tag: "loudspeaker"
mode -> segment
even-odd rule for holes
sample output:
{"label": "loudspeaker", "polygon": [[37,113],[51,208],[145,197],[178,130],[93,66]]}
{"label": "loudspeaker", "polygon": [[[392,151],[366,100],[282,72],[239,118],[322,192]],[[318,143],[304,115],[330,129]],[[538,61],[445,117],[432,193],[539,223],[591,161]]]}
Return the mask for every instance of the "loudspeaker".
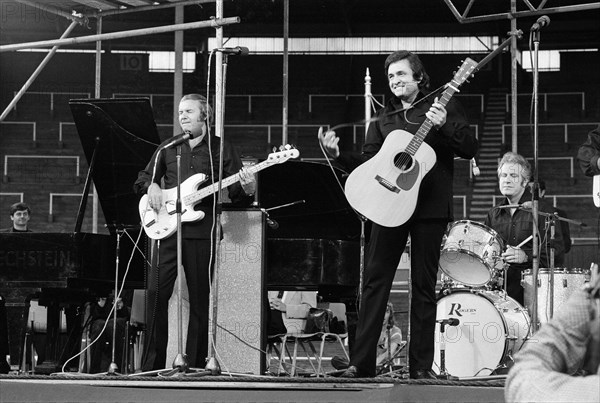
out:
{"label": "loudspeaker", "polygon": [[261,209],[225,210],[222,216],[223,233],[217,282],[217,304],[216,357],[223,372],[263,374],[265,370],[265,320],[266,316],[265,301],[265,218]]}

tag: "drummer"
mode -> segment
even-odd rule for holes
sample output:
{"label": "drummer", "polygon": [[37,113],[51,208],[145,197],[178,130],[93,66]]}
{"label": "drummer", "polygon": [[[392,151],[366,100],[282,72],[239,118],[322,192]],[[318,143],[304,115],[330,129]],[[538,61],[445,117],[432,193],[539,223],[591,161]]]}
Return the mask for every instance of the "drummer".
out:
{"label": "drummer", "polygon": [[[528,161],[521,155],[508,151],[500,160],[497,171],[500,191],[506,198],[487,213],[485,224],[493,229],[503,238],[506,249],[501,256],[503,260],[507,265],[506,286],[507,294],[524,306],[524,291],[521,285],[521,272],[532,268],[533,260],[532,241],[530,237],[533,232],[533,218],[530,206],[532,198],[528,185],[531,175],[531,167]],[[550,230],[546,228],[544,216],[539,216],[538,223],[539,268],[550,268],[550,246],[548,242],[550,238]],[[560,226],[555,227],[555,257],[560,257],[564,255],[564,248]],[[553,209],[541,199],[538,204],[538,211],[552,213]]]}

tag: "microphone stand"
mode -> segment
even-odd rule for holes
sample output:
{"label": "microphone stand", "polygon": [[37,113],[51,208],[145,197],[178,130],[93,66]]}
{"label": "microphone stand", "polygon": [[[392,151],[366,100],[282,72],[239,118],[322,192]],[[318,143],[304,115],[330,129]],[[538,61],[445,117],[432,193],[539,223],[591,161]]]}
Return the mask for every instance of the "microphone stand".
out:
{"label": "microphone stand", "polygon": [[[113,307],[113,313],[112,318],[113,322],[112,337],[111,362],[107,371],[107,375],[119,375],[118,370],[118,366],[115,361],[115,345],[116,339],[117,317],[117,308],[118,286],[118,277],[120,257],[120,240],[125,230],[124,228],[120,228],[116,227],[116,257],[114,286]],[[96,347],[100,348],[101,346]]]}
{"label": "microphone stand", "polygon": [[[184,351],[183,342],[183,294],[183,281],[184,271],[182,253],[182,224],[181,181],[181,143],[176,145],[176,184],[176,199],[175,203],[176,225],[176,230],[177,278],[174,290],[177,294],[177,346],[178,352],[173,361],[172,368],[168,369],[153,370],[140,373],[130,374],[132,377],[156,374],[163,377],[174,376],[185,376],[190,369],[187,357]],[[167,149],[164,148],[158,152],[162,152]],[[158,247],[160,251],[160,240]]]}
{"label": "microphone stand", "polygon": [[446,322],[445,324],[443,320],[440,324],[440,333],[441,337],[440,346],[440,374],[436,376],[438,379],[453,380],[459,379],[458,378],[449,374],[445,366],[445,352],[446,346],[444,334],[445,332],[445,328]]}
{"label": "microphone stand", "polygon": [[538,203],[539,199],[538,166],[538,135],[539,123],[538,125],[539,113],[538,97],[539,75],[538,60],[539,52],[540,30],[538,29],[532,31],[534,50],[533,75],[533,86],[534,118],[533,124],[534,138],[534,178],[532,190],[532,218],[533,222],[532,229],[532,279],[533,287],[532,320],[532,332],[535,333],[539,329],[538,316],[538,292],[537,288],[539,269],[538,247],[539,243],[538,234],[538,215],[539,207]]}
{"label": "microphone stand", "polygon": [[181,144],[176,146],[176,162],[177,178],[175,212],[176,212],[176,234],[177,274],[176,290],[177,294],[177,332],[178,352],[173,361],[172,369],[168,370],[162,370],[158,372],[158,376],[184,376],[189,369],[189,364],[183,346],[183,310],[182,306],[183,302],[183,295],[182,297],[184,271],[182,255],[182,222],[181,218],[182,214],[181,193]]}
{"label": "microphone stand", "polygon": [[181,150],[182,146],[178,145],[176,149],[177,182],[176,193],[177,242],[177,289],[178,293],[177,298],[177,313],[178,335],[178,353],[175,358],[172,365],[173,369],[177,369],[176,374],[183,374],[188,371],[189,367],[187,356],[184,352],[183,341],[183,332],[182,328],[183,322],[183,315],[182,311],[183,297],[182,295],[184,271],[182,255],[182,222],[181,218],[182,214],[181,193]]}
{"label": "microphone stand", "polygon": [[205,367],[206,371],[213,375],[217,375],[221,374],[221,368],[216,356],[215,348],[217,339],[218,315],[218,297],[217,293],[218,287],[219,270],[221,263],[221,240],[222,230],[221,226],[222,206],[223,157],[224,153],[224,132],[223,128],[225,97],[226,79],[228,59],[227,53],[221,52],[223,57],[222,62],[222,76],[221,97],[215,99],[217,103],[215,110],[221,114],[217,121],[221,125],[220,130],[219,165],[217,190],[216,194],[215,219],[215,225],[216,229],[215,234],[215,263],[210,295],[211,299],[211,308],[209,314],[210,318],[211,330],[208,343],[208,353],[207,362]]}
{"label": "microphone stand", "polygon": [[440,323],[440,334],[441,338],[440,345],[440,373],[436,377],[437,379],[454,380],[458,380],[458,377],[450,375],[447,370],[445,364],[445,354],[446,346],[444,334],[445,332],[445,327],[447,324],[451,326],[457,326],[458,322],[456,324],[452,324],[447,320],[439,320],[435,322]]}

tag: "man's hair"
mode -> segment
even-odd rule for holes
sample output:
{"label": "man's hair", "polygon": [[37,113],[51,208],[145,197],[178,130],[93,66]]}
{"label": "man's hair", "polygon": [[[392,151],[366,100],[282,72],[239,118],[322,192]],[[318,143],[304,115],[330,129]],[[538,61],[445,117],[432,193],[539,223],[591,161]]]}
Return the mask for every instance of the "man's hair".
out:
{"label": "man's hair", "polygon": [[200,105],[200,109],[206,116],[209,125],[212,124],[213,118],[213,111],[205,96],[195,93],[190,93],[192,94],[187,94],[182,97],[180,102],[187,100],[193,100],[198,101]]}
{"label": "man's hair", "polygon": [[512,152],[506,152],[498,165],[497,174],[500,178],[501,170],[503,165],[509,163],[513,163],[518,164],[521,168],[520,172],[521,178],[527,182],[529,182],[531,177],[531,168],[530,164],[524,157],[519,154]]}
{"label": "man's hair", "polygon": [[18,211],[27,211],[29,215],[30,213],[31,215],[31,210],[29,206],[25,203],[21,202],[19,202],[11,205],[10,210],[10,216],[12,216]]}
{"label": "man's hair", "polygon": [[384,73],[387,78],[388,70],[389,66],[393,63],[397,62],[404,59],[407,59],[411,68],[413,71],[413,79],[418,82],[418,89],[425,88],[425,89],[429,88],[430,80],[422,62],[419,57],[415,54],[411,52],[404,50],[394,52],[387,57],[384,64]]}

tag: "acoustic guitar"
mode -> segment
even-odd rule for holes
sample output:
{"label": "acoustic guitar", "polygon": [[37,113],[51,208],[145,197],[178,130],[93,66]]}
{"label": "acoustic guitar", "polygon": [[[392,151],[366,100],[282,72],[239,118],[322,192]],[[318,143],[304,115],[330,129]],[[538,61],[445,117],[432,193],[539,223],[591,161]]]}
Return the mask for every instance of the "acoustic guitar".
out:
{"label": "acoustic guitar", "polygon": [[[402,225],[413,215],[416,205],[420,185],[424,176],[432,170],[436,162],[435,151],[423,141],[434,124],[427,118],[414,135],[404,130],[395,130],[389,133],[377,154],[354,170],[349,176],[345,185],[345,193],[349,203],[355,210],[370,220],[382,226],[391,227]],[[445,106],[459,87],[473,72],[477,65],[474,60],[467,58],[453,78],[446,86],[438,102]]]}

